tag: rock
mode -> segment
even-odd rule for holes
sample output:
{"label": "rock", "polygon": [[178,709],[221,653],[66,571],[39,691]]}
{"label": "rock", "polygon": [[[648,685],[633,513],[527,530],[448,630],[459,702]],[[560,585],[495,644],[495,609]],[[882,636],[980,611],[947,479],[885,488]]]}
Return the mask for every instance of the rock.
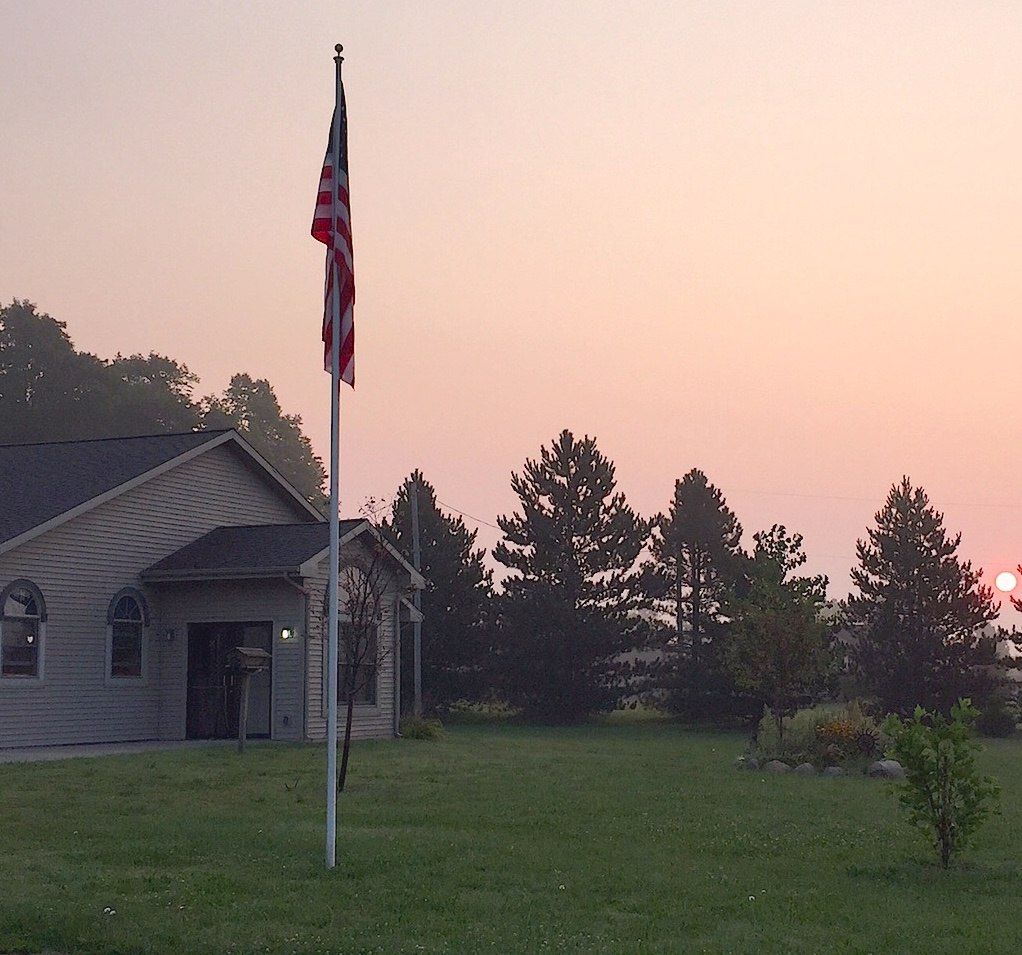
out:
{"label": "rock", "polygon": [[822,775],[829,777],[836,777],[846,775],[845,770],[839,766],[828,766],[823,771]]}
{"label": "rock", "polygon": [[748,757],[746,760],[746,768],[750,770],[758,770],[760,767],[760,762],[758,758],[754,757]]}
{"label": "rock", "polygon": [[793,772],[798,775],[803,776],[815,776],[817,772],[814,766],[810,763],[806,762],[798,765],[794,768]]}
{"label": "rock", "polygon": [[790,771],[791,767],[787,764],[778,760],[770,760],[762,767],[766,772],[773,773],[786,773]]}
{"label": "rock", "polygon": [[745,769],[747,762],[747,757],[740,755],[734,759],[733,766],[737,769]]}
{"label": "rock", "polygon": [[899,779],[904,778],[905,774],[904,770],[900,763],[895,760],[886,759],[874,762],[869,766],[867,771],[869,776],[877,778]]}

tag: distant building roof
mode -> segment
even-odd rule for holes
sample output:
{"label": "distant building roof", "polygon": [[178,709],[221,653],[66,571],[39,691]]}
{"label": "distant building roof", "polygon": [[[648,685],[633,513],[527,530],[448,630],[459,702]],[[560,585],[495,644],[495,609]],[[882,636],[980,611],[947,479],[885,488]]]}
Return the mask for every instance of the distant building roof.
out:
{"label": "distant building roof", "polygon": [[0,445],[0,545],[129,482],[229,432],[224,430],[31,444]]}
{"label": "distant building roof", "polygon": [[[161,560],[143,572],[143,578],[152,580],[262,573],[296,573],[303,564],[329,547],[329,524],[325,522],[281,525],[227,526],[215,529]],[[342,538],[366,522],[357,519],[340,521],[340,534]]]}

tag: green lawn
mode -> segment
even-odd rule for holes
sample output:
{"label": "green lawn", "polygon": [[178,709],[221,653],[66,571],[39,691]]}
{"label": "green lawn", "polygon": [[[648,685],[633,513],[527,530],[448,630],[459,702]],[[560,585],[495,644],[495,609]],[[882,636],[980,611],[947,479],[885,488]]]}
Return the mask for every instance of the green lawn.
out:
{"label": "green lawn", "polygon": [[342,796],[340,866],[333,874],[322,871],[322,748],[261,746],[240,757],[226,748],[0,767],[0,951],[9,952],[701,952],[978,952],[1015,950],[1020,935],[1022,742],[991,743],[983,760],[1004,786],[1004,814],[987,825],[965,865],[947,874],[932,865],[922,841],[903,825],[885,783],[865,779],[777,778],[731,768],[742,744],[738,737],[686,731],[668,723],[560,729],[477,726],[453,729],[442,743],[403,741],[361,744],[354,750],[350,791]]}

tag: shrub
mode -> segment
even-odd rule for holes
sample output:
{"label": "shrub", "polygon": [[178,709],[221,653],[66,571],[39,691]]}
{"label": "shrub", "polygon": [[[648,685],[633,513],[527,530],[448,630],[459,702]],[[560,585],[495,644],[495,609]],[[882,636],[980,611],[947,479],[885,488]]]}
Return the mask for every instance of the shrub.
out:
{"label": "shrub", "polygon": [[403,738],[418,740],[435,741],[441,739],[444,735],[442,725],[439,721],[416,716],[409,716],[402,719],[400,725],[400,732]]}
{"label": "shrub", "polygon": [[476,723],[497,723],[510,721],[520,715],[520,710],[500,700],[494,699],[480,702],[459,701],[450,705],[446,712],[447,719],[452,722],[475,724]]}
{"label": "shrub", "polygon": [[952,707],[950,720],[938,713],[930,713],[917,706],[912,719],[903,721],[896,716],[889,716],[883,728],[891,739],[890,753],[905,768],[906,780],[899,788],[899,801],[907,812],[909,823],[921,832],[938,854],[943,868],[948,868],[954,856],[969,844],[971,837],[988,815],[995,811],[1000,790],[992,778],[978,775],[974,757],[979,747],[971,738],[971,730],[979,714],[967,698]]}
{"label": "shrub", "polygon": [[880,751],[880,734],[875,722],[857,702],[838,704],[825,704],[801,710],[785,720],[783,742],[779,739],[775,720],[769,710],[765,710],[757,731],[756,754],[766,759],[775,758],[791,762],[809,762],[821,767],[854,759],[872,757]]}
{"label": "shrub", "polygon": [[998,697],[992,697],[989,702],[980,713],[976,723],[976,728],[981,735],[989,737],[1010,737],[1016,732],[1016,714],[1013,708],[1004,700]]}

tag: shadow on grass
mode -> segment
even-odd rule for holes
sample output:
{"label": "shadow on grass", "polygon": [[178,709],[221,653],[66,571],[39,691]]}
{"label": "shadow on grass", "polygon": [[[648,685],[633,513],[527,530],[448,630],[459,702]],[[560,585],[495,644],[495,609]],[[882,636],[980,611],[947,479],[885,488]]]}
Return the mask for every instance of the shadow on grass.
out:
{"label": "shadow on grass", "polygon": [[847,865],[845,872],[850,878],[904,888],[919,887],[929,889],[941,887],[953,890],[955,894],[978,898],[1003,896],[1006,890],[1018,891],[1022,886],[1022,868],[1017,863],[1009,862],[995,865],[971,862],[967,858],[954,863],[945,871],[935,857],[920,855],[889,863]]}

